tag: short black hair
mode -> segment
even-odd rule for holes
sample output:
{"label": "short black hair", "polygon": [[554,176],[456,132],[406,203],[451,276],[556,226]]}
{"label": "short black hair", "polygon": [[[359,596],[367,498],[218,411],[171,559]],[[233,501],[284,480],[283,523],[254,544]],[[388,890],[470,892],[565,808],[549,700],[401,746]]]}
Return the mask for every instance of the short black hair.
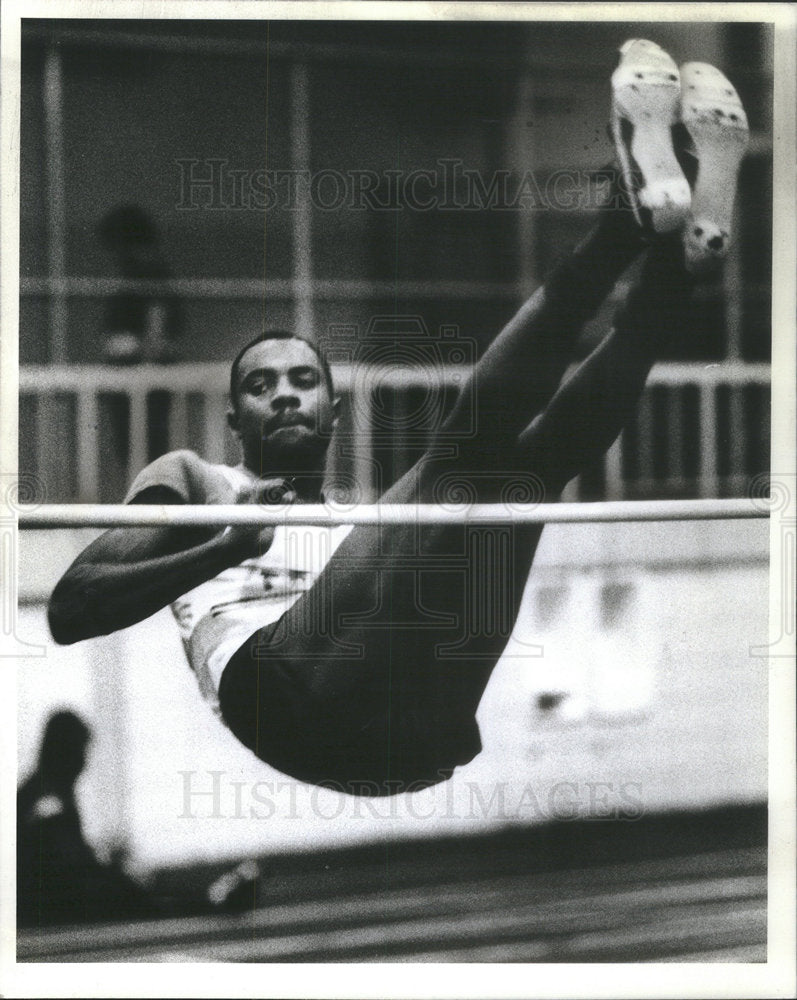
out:
{"label": "short black hair", "polygon": [[330,398],[334,395],[334,389],[330,366],[319,346],[307,338],[298,335],[291,331],[283,329],[265,330],[242,347],[232,362],[230,374],[230,401],[233,407],[237,410],[238,400],[237,378],[240,362],[244,355],[254,346],[262,342],[270,340],[283,340],[294,339],[305,343],[317,356],[324,375],[326,385]]}
{"label": "short black hair", "polygon": [[75,748],[84,748],[90,742],[91,732],[89,727],[80,716],[69,710],[61,710],[52,714],[48,719],[42,735],[40,751],[40,759],[48,765],[57,760],[61,756]]}

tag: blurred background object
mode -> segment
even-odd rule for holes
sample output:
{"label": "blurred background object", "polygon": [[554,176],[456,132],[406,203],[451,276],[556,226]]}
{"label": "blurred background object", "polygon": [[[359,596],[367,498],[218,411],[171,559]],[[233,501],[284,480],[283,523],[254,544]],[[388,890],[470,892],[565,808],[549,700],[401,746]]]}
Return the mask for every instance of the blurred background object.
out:
{"label": "blurred background object", "polygon": [[75,786],[83,770],[91,738],[88,726],[73,712],[64,710],[52,714],[45,725],[36,769],[19,789],[17,797],[17,913],[20,926],[34,926],[131,918],[153,915],[158,911],[143,889],[122,872],[119,859],[102,865],[84,837],[75,795]]}
{"label": "blurred background object", "polygon": [[[174,362],[177,357],[176,341],[182,329],[182,307],[178,297],[157,291],[171,276],[160,246],[160,239],[156,226],[147,213],[138,205],[120,205],[109,211],[98,223],[98,233],[121,275],[133,287],[112,293],[106,304],[101,361],[115,365]],[[130,433],[128,400],[126,394],[114,394],[107,399],[110,441],[105,451],[105,474],[117,482],[129,468]],[[168,450],[170,396],[164,389],[148,392],[146,414],[147,453],[156,457]],[[155,291],[145,291],[147,282],[155,283]]]}
{"label": "blurred background object", "polygon": [[[164,362],[177,360],[175,340],[181,335],[182,311],[179,299],[168,295],[146,294],[134,291],[120,291],[110,297],[107,303],[104,330],[106,334],[101,358],[111,364],[129,364],[143,361]],[[121,205],[111,210],[99,221],[98,230],[104,244],[112,256],[121,277],[135,284],[140,281],[168,281],[171,275],[160,246],[160,238],[154,223],[143,209],[136,205]]]}
{"label": "blurred background object", "polygon": [[261,875],[260,866],[251,858],[217,877],[207,889],[178,887],[172,896],[156,895],[124,872],[126,849],[123,843],[112,845],[109,862],[102,863],[84,836],[74,788],[83,771],[92,737],[88,725],[75,713],[66,709],[51,714],[44,728],[36,769],[17,791],[17,920],[21,927],[93,923],[205,913],[235,913],[253,907],[254,890]]}

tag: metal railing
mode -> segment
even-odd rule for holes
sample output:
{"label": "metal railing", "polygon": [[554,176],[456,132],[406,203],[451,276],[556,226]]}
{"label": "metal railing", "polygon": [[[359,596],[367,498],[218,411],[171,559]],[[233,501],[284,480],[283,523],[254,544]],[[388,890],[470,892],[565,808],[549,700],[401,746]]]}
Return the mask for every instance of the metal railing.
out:
{"label": "metal railing", "polygon": [[[190,447],[211,462],[237,462],[239,458],[226,421],[229,368],[224,363],[118,368],[103,366],[23,366],[20,370],[20,474],[36,475],[43,484],[46,502],[118,502],[131,478],[160,452]],[[635,419],[595,468],[572,482],[565,491],[564,500],[718,497],[745,496],[750,479],[769,467],[769,366],[764,364],[701,365],[674,363],[654,367]],[[330,449],[332,474],[355,484],[360,502],[374,501],[379,493],[380,456],[389,456],[390,471],[384,484],[402,474],[421,454],[444,405],[468,369],[442,365],[435,373],[438,384],[430,385],[428,374],[404,368],[332,366],[336,387],[346,403],[342,424],[345,443]]]}

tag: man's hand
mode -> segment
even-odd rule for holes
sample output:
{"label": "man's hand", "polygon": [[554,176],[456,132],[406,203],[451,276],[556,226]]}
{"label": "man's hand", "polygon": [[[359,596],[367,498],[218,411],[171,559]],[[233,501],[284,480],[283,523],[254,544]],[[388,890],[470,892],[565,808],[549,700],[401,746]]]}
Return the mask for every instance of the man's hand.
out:
{"label": "man's hand", "polygon": [[[118,528],[107,531],[87,547],[68,569],[55,588],[48,609],[51,633],[57,643],[66,644],[114,632],[143,620],[191,590],[229,568],[267,551],[274,538],[274,527],[231,526],[200,541],[190,541],[186,530],[163,527]],[[288,483],[281,479],[258,481],[237,496],[238,503],[270,504],[295,502],[297,496]]]}
{"label": "man's hand", "polygon": [[[267,552],[273,542],[275,526],[239,525],[230,525],[219,535],[219,541],[237,555],[236,561],[257,557]],[[299,498],[290,483],[281,478],[259,479],[253,484],[242,489],[235,500],[236,504],[252,504],[261,506],[276,505],[288,505],[294,503]]]}

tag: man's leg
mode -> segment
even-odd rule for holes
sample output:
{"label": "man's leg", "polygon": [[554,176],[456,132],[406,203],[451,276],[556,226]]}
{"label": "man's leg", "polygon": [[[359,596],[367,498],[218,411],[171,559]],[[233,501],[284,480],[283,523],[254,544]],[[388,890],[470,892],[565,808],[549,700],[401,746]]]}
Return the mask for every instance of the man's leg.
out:
{"label": "man's leg", "polygon": [[545,410],[520,436],[519,449],[528,465],[539,475],[549,496],[556,497],[569,480],[581,473],[605,453],[634,414],[650,370],[670,338],[694,287],[695,279],[684,267],[684,250],[680,236],[659,239],[651,249],[638,281],[616,313],[612,330],[558,390]]}
{"label": "man's leg", "polygon": [[[616,179],[612,182],[610,197],[591,233],[547,276],[543,284],[494,339],[476,365],[452,410],[441,426],[432,445],[455,440],[458,446],[457,461],[474,460],[479,464],[495,461],[500,465],[513,454],[520,427],[527,425],[549,402],[571,360],[573,347],[585,323],[594,315],[623,273],[647,245],[643,232],[633,217],[629,204]],[[474,415],[469,409],[473,400],[476,419],[473,433]]]}
{"label": "man's leg", "polygon": [[[693,156],[685,158],[693,189],[690,209],[681,238],[667,237],[654,241],[639,283],[617,315],[614,330],[557,393],[542,415],[521,435],[520,448],[529,464],[541,474],[549,493],[556,493],[606,451],[634,412],[647,375],[678,320],[679,306],[690,297],[696,274],[703,278],[716,274],[728,250],[738,171],[749,137],[747,116],[734,86],[717,68],[704,63],[687,63],[680,70],[683,101],[680,111],[681,125],[691,143]],[[655,143],[641,143],[651,127],[638,85],[640,71],[654,90],[670,75],[666,54],[648,42],[634,39],[622,47],[625,58],[615,75],[615,135],[627,185],[632,183],[634,152],[644,157],[653,149],[661,165],[674,164]],[[634,119],[629,149],[623,152],[626,117]],[[665,170],[661,176],[672,193],[678,186]]]}

